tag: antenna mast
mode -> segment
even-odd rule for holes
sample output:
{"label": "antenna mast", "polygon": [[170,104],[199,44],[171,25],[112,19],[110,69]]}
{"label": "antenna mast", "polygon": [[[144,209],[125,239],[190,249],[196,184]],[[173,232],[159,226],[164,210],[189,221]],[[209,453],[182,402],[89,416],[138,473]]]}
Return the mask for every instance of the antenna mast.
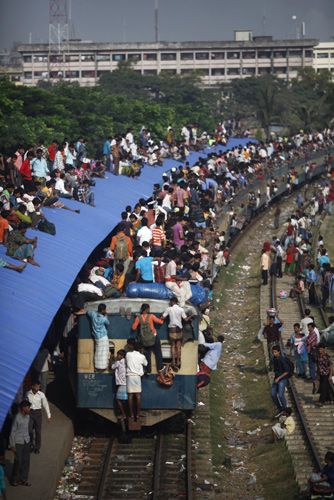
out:
{"label": "antenna mast", "polygon": [[50,0],[49,40],[49,68],[48,77],[49,81],[59,81],[65,77],[64,70],[64,64],[65,50],[68,45],[69,32],[67,10],[67,0]]}
{"label": "antenna mast", "polygon": [[155,42],[159,42],[159,37],[158,20],[158,0],[154,0],[155,19]]}

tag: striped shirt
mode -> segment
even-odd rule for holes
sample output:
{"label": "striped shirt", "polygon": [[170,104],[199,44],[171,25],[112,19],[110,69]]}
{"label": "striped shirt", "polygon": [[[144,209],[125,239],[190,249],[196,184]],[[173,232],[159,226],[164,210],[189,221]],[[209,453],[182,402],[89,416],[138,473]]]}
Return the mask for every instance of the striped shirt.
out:
{"label": "striped shirt", "polygon": [[165,238],[165,234],[163,230],[159,227],[156,227],[152,230],[153,246],[161,246],[162,244],[162,240],[166,239]]}

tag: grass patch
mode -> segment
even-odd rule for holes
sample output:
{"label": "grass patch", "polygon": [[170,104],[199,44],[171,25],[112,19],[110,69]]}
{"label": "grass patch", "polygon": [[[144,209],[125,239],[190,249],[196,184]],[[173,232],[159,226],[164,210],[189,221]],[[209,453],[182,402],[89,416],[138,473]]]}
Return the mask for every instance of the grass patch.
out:
{"label": "grass patch", "polygon": [[[245,264],[247,254],[244,249],[238,253],[230,266],[222,269],[220,277],[214,289],[215,310],[213,324],[215,333],[233,332],[236,338],[226,337],[220,362],[217,370],[211,375],[210,392],[210,415],[213,465],[224,494],[228,495],[228,488],[236,493],[233,498],[238,498],[238,483],[246,484],[250,476],[246,472],[244,476],[235,474],[236,469],[233,465],[231,471],[221,467],[227,455],[238,461],[243,461],[249,473],[255,473],[258,482],[249,488],[260,488],[257,496],[272,500],[282,500],[282,487],[284,483],[284,497],[292,500],[300,498],[299,489],[295,481],[292,461],[284,442],[280,442],[277,446],[272,445],[271,428],[275,408],[270,395],[270,388],[265,363],[262,345],[256,338],[260,323],[259,312],[260,291],[259,256],[256,252],[246,261],[251,267],[249,275],[246,279],[242,279],[244,271],[238,266]],[[235,400],[242,401],[245,405],[242,411],[232,407]],[[246,431],[252,431],[261,426],[261,432],[249,436]],[[243,294],[237,294],[243,287],[247,291]],[[238,335],[238,325],[243,332]],[[242,450],[237,450],[239,444]]]}

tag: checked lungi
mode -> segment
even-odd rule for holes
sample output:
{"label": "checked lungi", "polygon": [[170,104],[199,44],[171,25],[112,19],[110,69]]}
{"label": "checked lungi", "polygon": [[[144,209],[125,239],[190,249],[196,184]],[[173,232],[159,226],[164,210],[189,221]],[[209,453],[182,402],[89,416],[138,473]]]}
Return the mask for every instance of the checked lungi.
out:
{"label": "checked lungi", "polygon": [[109,353],[109,342],[108,337],[107,335],[99,339],[94,339],[95,343],[95,347],[94,364],[95,368],[98,369],[104,370],[106,369],[108,365]]}

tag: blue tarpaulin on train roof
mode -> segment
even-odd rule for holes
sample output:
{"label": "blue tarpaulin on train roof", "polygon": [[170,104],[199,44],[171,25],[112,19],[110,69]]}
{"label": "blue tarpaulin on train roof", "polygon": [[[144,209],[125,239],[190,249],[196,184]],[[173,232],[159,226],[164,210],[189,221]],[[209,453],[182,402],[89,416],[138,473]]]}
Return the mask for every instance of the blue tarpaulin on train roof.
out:
{"label": "blue tarpaulin on train roof", "polygon": [[[174,160],[165,160],[163,167],[152,168],[147,166],[142,170],[142,174],[138,180],[133,180],[123,176],[116,177],[107,172],[108,179],[97,179],[94,189],[96,209],[72,200],[62,200],[69,208],[82,210],[80,214],[57,208],[51,209],[45,208],[44,212],[47,218],[56,225],[56,236],[29,229],[26,234],[27,238],[38,236],[38,245],[35,255],[36,261],[40,264],[40,268],[28,265],[22,274],[1,268],[0,302],[1,306],[0,361],[0,429],[24,377],[27,372],[54,317],[62,303],[78,273],[90,254],[115,226],[120,220],[120,214],[126,205],[134,205],[142,197],[151,197],[153,184],[160,181],[163,172],[179,165]],[[17,261],[5,255],[6,249],[0,244],[0,257],[17,266]],[[229,143],[229,148],[248,142],[240,139],[232,139]],[[193,153],[188,159],[192,166],[203,153]],[[215,151],[210,147],[207,152]],[[219,151],[227,148],[218,147]]]}

